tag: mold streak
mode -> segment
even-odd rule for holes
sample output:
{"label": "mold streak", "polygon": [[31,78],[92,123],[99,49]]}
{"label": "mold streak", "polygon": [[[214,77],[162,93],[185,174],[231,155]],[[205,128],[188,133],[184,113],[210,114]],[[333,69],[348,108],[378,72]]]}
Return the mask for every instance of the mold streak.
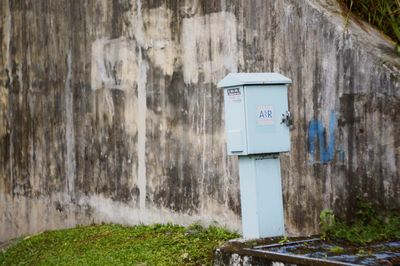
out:
{"label": "mold streak", "polygon": [[66,127],[66,131],[65,135],[66,139],[66,160],[65,175],[67,183],[66,184],[66,190],[68,194],[71,198],[74,198],[75,190],[76,169],[75,146],[75,139],[74,130],[73,111],[74,110],[73,103],[73,93],[71,87],[72,73],[72,66],[71,51],[69,51],[67,55],[67,75],[65,83],[65,97]]}
{"label": "mold streak", "polygon": [[145,208],[146,196],[146,141],[146,79],[146,72],[147,70],[142,58],[142,48],[139,48],[138,62],[139,68],[138,93],[138,149],[138,183],[140,194],[140,208],[143,209]]}
{"label": "mold streak", "polygon": [[[138,67],[139,71],[138,82],[138,185],[140,193],[140,209],[145,209],[146,199],[146,118],[147,110],[146,97],[146,89],[147,73],[146,62],[144,62],[143,57],[142,47],[139,45],[138,53]],[[137,19],[140,24],[135,26],[137,27],[137,36],[139,44],[140,45],[143,45],[143,34],[143,26],[142,11],[141,0],[137,0]]]}

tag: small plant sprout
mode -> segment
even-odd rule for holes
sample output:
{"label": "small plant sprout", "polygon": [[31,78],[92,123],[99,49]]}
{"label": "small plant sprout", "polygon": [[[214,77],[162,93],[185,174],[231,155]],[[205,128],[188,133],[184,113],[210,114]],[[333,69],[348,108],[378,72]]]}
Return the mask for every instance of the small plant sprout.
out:
{"label": "small plant sprout", "polygon": [[284,244],[290,242],[290,241],[287,236],[284,236],[279,242],[279,244]]}

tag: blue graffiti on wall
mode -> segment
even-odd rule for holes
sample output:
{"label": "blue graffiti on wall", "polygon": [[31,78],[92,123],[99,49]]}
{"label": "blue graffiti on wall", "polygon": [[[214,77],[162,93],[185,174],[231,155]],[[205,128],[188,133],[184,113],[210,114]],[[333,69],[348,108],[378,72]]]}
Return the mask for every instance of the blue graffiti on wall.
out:
{"label": "blue graffiti on wall", "polygon": [[319,148],[320,162],[326,163],[332,160],[334,156],[335,147],[335,135],[336,119],[336,115],[334,111],[331,111],[329,125],[329,139],[327,144],[326,139],[327,134],[326,129],[321,121],[314,119],[309,122],[308,133],[308,146],[310,157],[310,162],[313,163],[315,162],[316,148],[317,148],[315,144],[318,140]]}

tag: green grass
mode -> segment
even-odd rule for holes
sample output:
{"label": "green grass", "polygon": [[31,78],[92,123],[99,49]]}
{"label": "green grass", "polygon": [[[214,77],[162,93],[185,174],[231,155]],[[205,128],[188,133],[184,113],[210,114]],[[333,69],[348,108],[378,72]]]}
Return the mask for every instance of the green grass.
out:
{"label": "green grass", "polygon": [[400,0],[338,0],[342,5],[345,11],[351,13],[379,29],[394,40],[400,46]]}
{"label": "green grass", "polygon": [[237,233],[231,233],[223,229],[213,226],[204,228],[196,224],[186,228],[180,226],[168,224],[169,225],[161,225],[125,227],[118,225],[99,225],[46,232],[19,240],[4,252],[0,252],[0,265],[212,265],[213,251],[217,246],[230,239],[238,237]]}
{"label": "green grass", "polygon": [[320,224],[323,239],[345,241],[355,244],[362,245],[382,241],[399,240],[400,238],[400,214],[396,212],[386,213],[379,213],[375,207],[368,203],[359,200],[358,205],[358,209],[354,216],[353,222],[347,223],[340,219],[336,218],[332,211],[327,209],[323,210],[320,215]]}

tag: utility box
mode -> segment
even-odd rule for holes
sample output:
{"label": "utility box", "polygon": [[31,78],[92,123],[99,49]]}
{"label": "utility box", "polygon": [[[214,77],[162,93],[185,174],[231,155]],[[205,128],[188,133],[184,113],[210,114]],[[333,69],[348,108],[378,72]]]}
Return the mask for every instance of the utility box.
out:
{"label": "utility box", "polygon": [[218,83],[218,87],[222,87],[224,91],[225,115],[225,122],[227,138],[227,147],[229,155],[243,155],[287,152],[290,148],[289,126],[290,120],[290,114],[288,110],[287,85],[292,83],[290,79],[276,73],[231,73]]}
{"label": "utility box", "polygon": [[228,155],[239,155],[240,194],[241,198],[243,238],[254,238],[281,236],[285,234],[280,162],[278,153],[290,151],[290,144],[289,127],[292,121],[288,106],[287,89],[292,80],[276,73],[234,73],[226,76],[217,86],[224,88],[225,116]]}

